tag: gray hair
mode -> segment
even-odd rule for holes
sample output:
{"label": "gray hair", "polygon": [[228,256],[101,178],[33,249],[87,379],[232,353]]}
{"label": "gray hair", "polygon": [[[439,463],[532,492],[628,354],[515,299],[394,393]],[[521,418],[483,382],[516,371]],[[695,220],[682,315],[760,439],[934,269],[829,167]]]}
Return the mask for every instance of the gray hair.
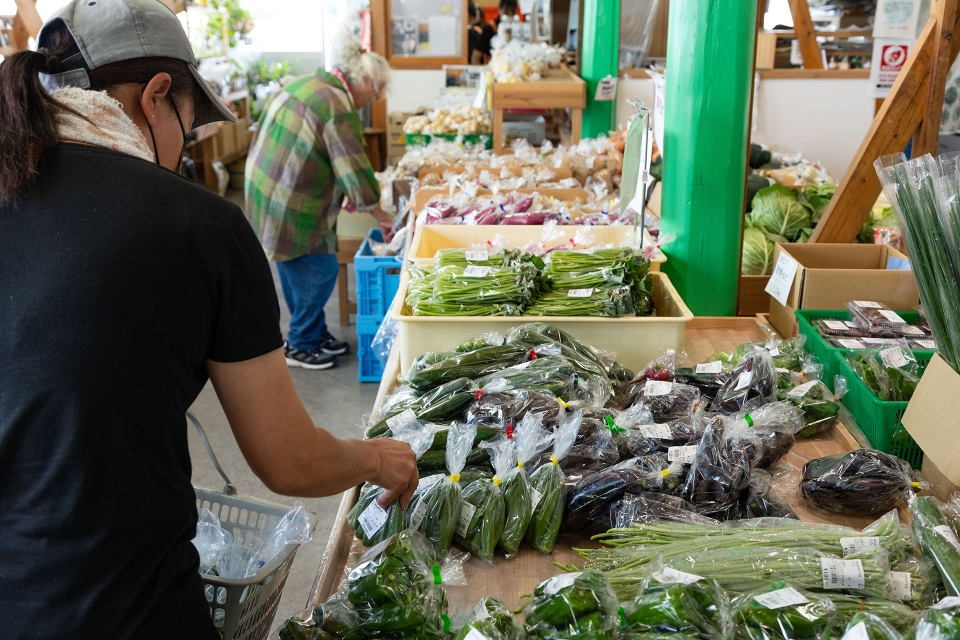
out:
{"label": "gray hair", "polygon": [[338,63],[334,66],[343,72],[351,83],[361,84],[368,79],[379,92],[384,92],[391,78],[391,70],[388,61],[378,54],[365,50],[356,40],[349,40],[342,46]]}

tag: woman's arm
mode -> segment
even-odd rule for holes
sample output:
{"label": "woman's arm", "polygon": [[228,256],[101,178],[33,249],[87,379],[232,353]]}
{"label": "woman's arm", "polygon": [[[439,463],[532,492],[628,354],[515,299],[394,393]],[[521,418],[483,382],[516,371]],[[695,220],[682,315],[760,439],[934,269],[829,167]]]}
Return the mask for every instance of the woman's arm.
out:
{"label": "woman's arm", "polygon": [[208,372],[242,453],[253,471],[271,491],[285,495],[308,497],[331,496],[366,481],[388,489],[378,502],[385,507],[399,496],[404,509],[418,484],[416,458],[408,444],[390,439],[361,440],[341,440],[314,426],[296,392],[281,349],[262,356],[241,362],[229,363],[207,361]]}

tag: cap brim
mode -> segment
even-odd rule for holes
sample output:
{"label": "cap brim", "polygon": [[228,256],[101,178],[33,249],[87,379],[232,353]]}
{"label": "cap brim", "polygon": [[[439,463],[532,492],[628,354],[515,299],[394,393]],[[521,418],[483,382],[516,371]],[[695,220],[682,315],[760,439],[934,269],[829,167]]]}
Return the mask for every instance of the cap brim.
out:
{"label": "cap brim", "polygon": [[187,64],[189,70],[200,90],[195,105],[194,129],[208,123],[222,121],[237,122],[237,118],[222,100],[202,77],[193,65]]}

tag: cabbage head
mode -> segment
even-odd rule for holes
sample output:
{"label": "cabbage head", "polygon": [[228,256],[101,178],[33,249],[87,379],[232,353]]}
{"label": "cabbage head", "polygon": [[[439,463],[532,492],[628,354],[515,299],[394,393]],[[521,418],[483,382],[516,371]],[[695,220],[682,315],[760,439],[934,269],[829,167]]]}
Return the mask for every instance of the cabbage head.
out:
{"label": "cabbage head", "polygon": [[810,207],[800,197],[798,192],[780,184],[775,184],[758,191],[752,202],[752,210],[748,217],[748,224],[763,231],[770,240],[777,242],[795,242],[804,230],[812,227]]}
{"label": "cabbage head", "polygon": [[804,199],[809,206],[812,212],[811,223],[815,225],[820,219],[827,206],[838,188],[838,185],[826,183],[821,185],[811,185],[805,188],[803,192]]}
{"label": "cabbage head", "polygon": [[743,247],[741,271],[742,275],[772,275],[775,245],[764,234],[761,230],[748,226],[744,231]]}

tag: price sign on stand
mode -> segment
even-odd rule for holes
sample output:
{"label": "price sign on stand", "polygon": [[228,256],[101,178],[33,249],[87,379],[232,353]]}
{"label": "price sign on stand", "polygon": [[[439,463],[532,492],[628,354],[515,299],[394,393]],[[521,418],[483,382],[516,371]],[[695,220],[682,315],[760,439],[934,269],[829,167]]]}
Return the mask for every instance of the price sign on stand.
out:
{"label": "price sign on stand", "polygon": [[781,251],[773,273],[764,291],[769,294],[781,304],[786,306],[788,299],[798,267],[798,262],[785,252]]}
{"label": "price sign on stand", "polygon": [[608,75],[599,81],[595,95],[595,101],[613,101],[616,97],[617,85],[618,79],[613,77],[612,75]]}
{"label": "price sign on stand", "polygon": [[652,138],[650,130],[650,112],[638,101],[633,103],[635,113],[628,127],[625,145],[621,187],[620,210],[621,216],[631,209],[638,214],[634,225],[635,235],[642,232],[642,223],[645,207],[652,150]]}

